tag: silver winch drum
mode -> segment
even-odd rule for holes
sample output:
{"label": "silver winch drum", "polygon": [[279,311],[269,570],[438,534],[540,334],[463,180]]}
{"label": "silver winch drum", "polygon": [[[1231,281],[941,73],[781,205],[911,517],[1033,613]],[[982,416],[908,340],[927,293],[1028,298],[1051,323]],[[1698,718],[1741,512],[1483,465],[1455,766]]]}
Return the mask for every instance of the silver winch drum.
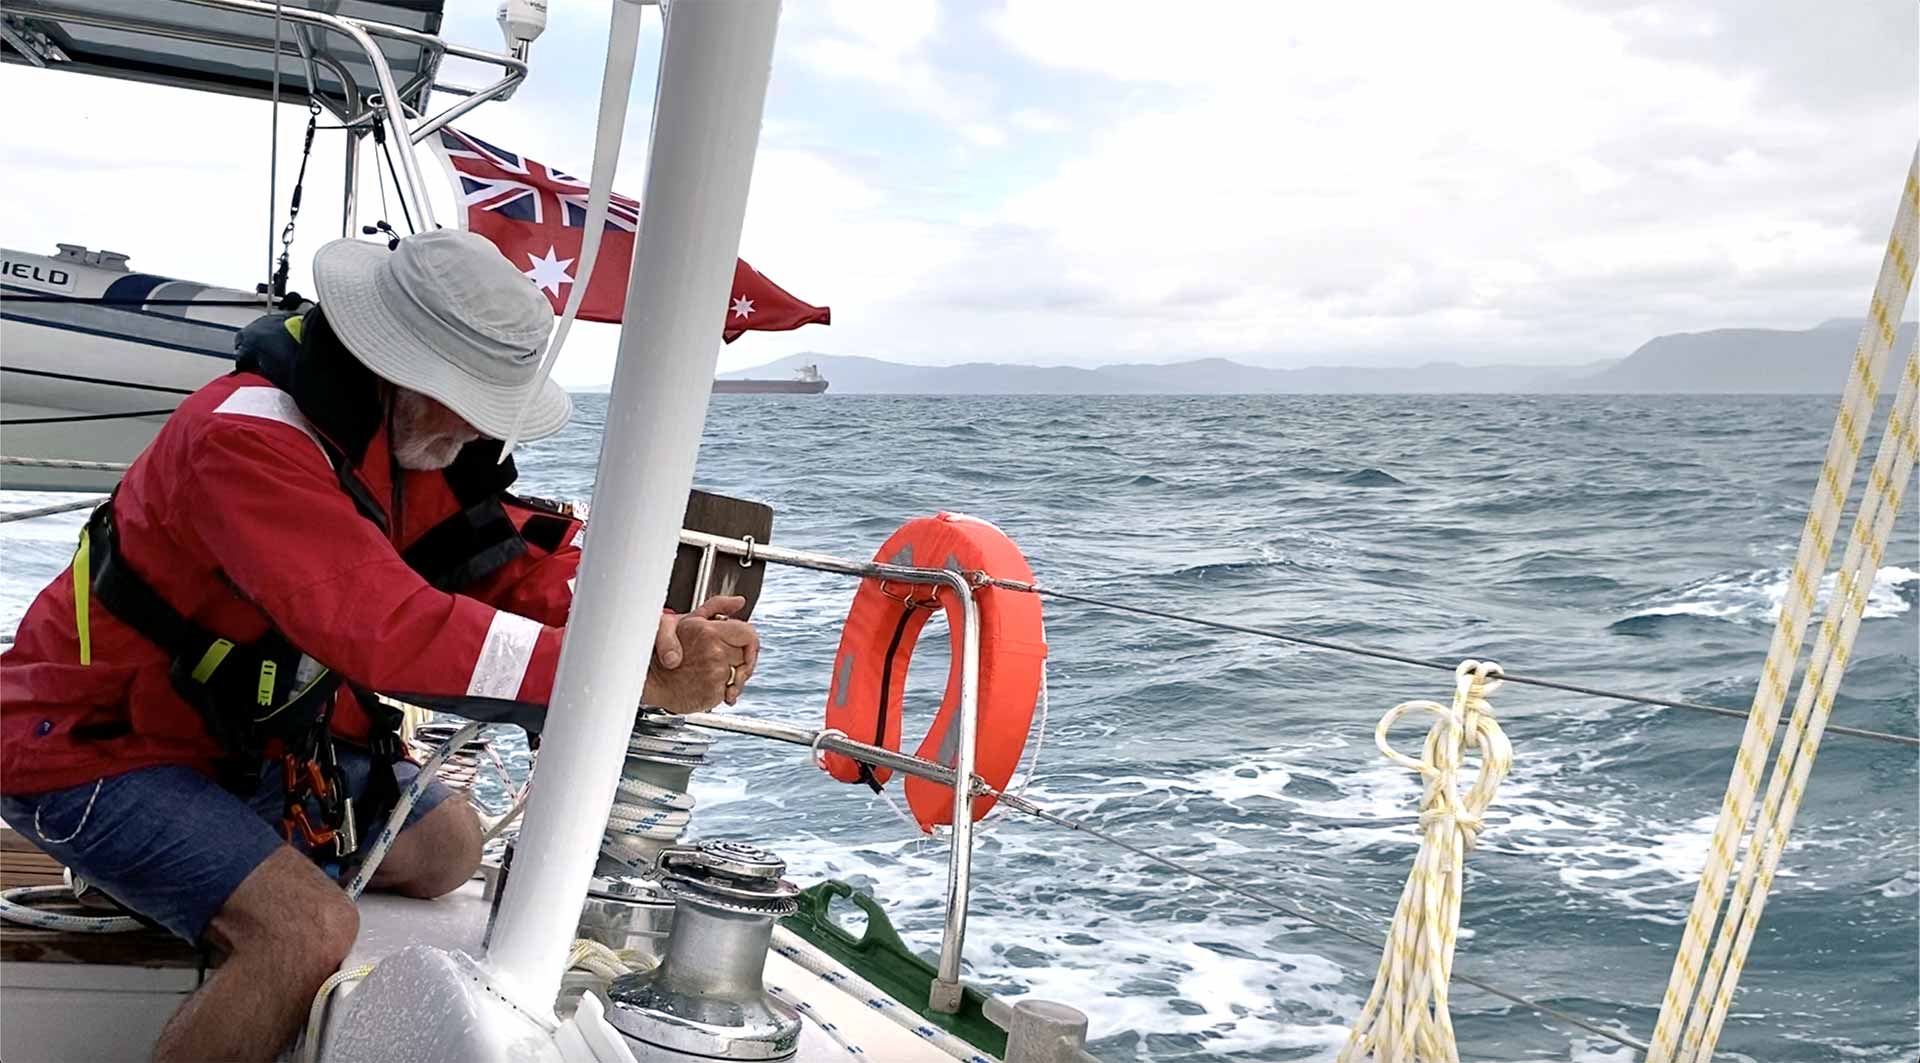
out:
{"label": "silver winch drum", "polygon": [[711,842],[692,848],[668,849],[659,855],[659,883],[676,906],[664,956],[653,970],[619,977],[610,987],[608,1021],[633,1043],[641,1058],[771,1061],[791,1059],[799,1048],[800,1016],[765,993],[763,974],[775,920],[796,911],[797,887],[782,878],[785,862],[767,851],[737,842]]}
{"label": "silver winch drum", "polygon": [[602,865],[591,878],[576,936],[600,943],[618,952],[627,952],[646,962],[658,963],[664,955],[675,907],[673,898],[668,896],[658,878],[625,873],[605,866],[613,862],[602,859]]}
{"label": "silver winch drum", "polygon": [[[636,865],[602,854],[591,880],[576,934],[618,951],[630,951],[649,963],[662,958],[675,907],[675,899],[666,893],[653,865],[660,852],[679,844],[676,839],[655,841],[637,840],[629,844],[641,862]],[[679,792],[687,792],[693,771],[702,763],[713,739],[671,717],[643,714],[637,721],[629,742],[624,777]]]}

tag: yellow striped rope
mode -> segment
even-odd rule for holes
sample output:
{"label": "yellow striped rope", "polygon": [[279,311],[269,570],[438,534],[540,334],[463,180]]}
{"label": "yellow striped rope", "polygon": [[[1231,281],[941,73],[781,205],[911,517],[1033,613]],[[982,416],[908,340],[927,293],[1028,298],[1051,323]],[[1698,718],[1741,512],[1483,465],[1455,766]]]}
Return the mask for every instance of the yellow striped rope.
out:
{"label": "yellow striped rope", "polygon": [[1918,345],[1910,355],[1848,544],[1768,788],[1743,864],[1684,1036],[1681,1059],[1706,1063],[1712,1056],[1780,859],[1786,844],[1885,549],[1893,533],[1904,490],[1920,452],[1920,438],[1915,434],[1916,403],[1920,401],[1920,349]]}
{"label": "yellow striped rope", "polygon": [[[1372,991],[1340,1055],[1339,1063],[1459,1063],[1449,1008],[1449,986],[1457,939],[1465,859],[1474,847],[1484,813],[1511,767],[1511,748],[1486,699],[1501,685],[1497,664],[1469,660],[1457,667],[1455,693],[1450,707],[1429,701],[1405,701],[1387,712],[1376,727],[1376,745],[1390,761],[1423,777],[1425,788],[1421,806],[1422,841],[1398,905]],[[1387,736],[1393,724],[1410,712],[1430,712],[1438,718],[1428,731],[1421,760],[1392,749]],[[1467,750],[1480,751],[1480,772],[1464,793],[1457,788]]]}
{"label": "yellow striped rope", "polygon": [[[1728,878],[1751,816],[1761,774],[1791,682],[1842,511],[1859,464],[1862,428],[1871,421],[1882,371],[1913,280],[1913,248],[1920,243],[1920,151],[1911,161],[1865,325],[1857,347],[1792,570],[1790,592],[1782,606],[1701,876],[1682,936],[1647,1056],[1648,1063],[1708,1059],[1720,1027],[1710,1013],[1725,1014],[1721,1000],[1730,1000],[1746,950],[1739,942],[1717,949],[1711,966],[1702,963],[1718,923]],[[1853,635],[1843,621],[1839,643],[1828,625],[1823,627],[1800,699],[1804,705],[1812,690],[1836,688]],[[1751,905],[1746,890],[1738,888],[1726,924],[1749,940],[1773,870],[1769,863]],[[1864,598],[1865,590],[1841,576],[1834,604]],[[1812,757],[1792,766],[1795,793],[1801,792]],[[1792,749],[1805,716],[1796,708],[1786,745]],[[1818,726],[1805,731],[1816,747],[1825,712],[1818,709]],[[1912,435],[1911,417],[1903,419],[1902,437]],[[1868,502],[1880,507],[1887,494],[1883,489]],[[1710,1014],[1688,1022],[1696,1006]],[[1784,846],[1784,833],[1769,831]],[[1821,697],[1830,709],[1830,693]]]}

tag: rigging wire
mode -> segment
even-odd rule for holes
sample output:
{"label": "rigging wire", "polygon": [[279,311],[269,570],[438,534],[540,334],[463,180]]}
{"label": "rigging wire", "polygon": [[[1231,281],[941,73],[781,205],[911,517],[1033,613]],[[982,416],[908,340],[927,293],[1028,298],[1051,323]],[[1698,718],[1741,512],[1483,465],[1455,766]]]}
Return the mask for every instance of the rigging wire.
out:
{"label": "rigging wire", "polygon": [[[407,200],[406,187],[397,170],[391,147],[388,142],[385,132],[385,122],[375,123],[373,134],[375,142],[379,149],[394,183],[397,198],[400,204],[402,215],[410,234],[419,232],[411,216]],[[383,185],[382,190],[383,211],[387,208]]]}
{"label": "rigging wire", "polygon": [[[1437,660],[1231,622],[1183,614],[1059,590],[1037,584],[988,577],[986,585],[1125,612],[1236,633],[1252,635],[1316,649],[1338,652],[1451,673],[1456,666]],[[1542,677],[1506,673],[1503,677],[1507,682],[1662,708],[1682,709],[1745,720],[1749,714],[1742,710],[1645,694],[1621,692]],[[1920,748],[1920,737],[1831,724],[1826,732]]]}
{"label": "rigging wire", "polygon": [[274,43],[272,51],[273,73],[271,86],[269,155],[270,159],[270,173],[266,246],[266,290],[271,290],[275,270],[274,249],[274,226],[277,210],[277,180],[279,147],[278,136],[278,122],[281,97],[281,77],[283,6],[281,0],[274,0]]}
{"label": "rigging wire", "polygon": [[[108,387],[115,387],[169,394],[190,395],[192,391],[185,389],[89,376],[23,368],[14,366],[0,365],[0,373],[13,373],[44,378],[65,380]],[[106,467],[100,471],[124,471],[130,466],[126,463],[98,463]],[[32,464],[27,459],[8,458],[0,464]]]}
{"label": "rigging wire", "polygon": [[[121,297],[93,296],[76,296],[55,294],[19,293],[9,291],[0,295],[0,303],[27,302],[114,306],[138,308],[154,306],[217,307],[245,307],[266,309],[274,305],[263,296],[246,299],[206,300],[187,298],[129,299]],[[204,322],[219,327],[219,322]],[[195,319],[183,319],[191,322]]]}
{"label": "rigging wire", "polygon": [[[376,186],[381,202],[381,221],[391,218],[391,208],[387,198],[386,175],[379,165],[379,160],[375,159],[372,166],[375,171]],[[384,145],[384,125],[376,118],[371,125],[371,131],[376,145]]]}
{"label": "rigging wire", "polygon": [[9,427],[27,425],[56,424],[118,420],[171,415],[173,408],[114,413],[0,419],[0,427]]}

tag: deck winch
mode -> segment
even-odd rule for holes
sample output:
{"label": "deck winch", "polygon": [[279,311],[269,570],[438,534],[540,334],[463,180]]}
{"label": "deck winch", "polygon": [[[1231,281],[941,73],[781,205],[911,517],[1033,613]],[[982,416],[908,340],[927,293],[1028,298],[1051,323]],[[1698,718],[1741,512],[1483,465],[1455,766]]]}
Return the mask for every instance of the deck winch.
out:
{"label": "deck winch", "polygon": [[674,900],[673,921],[664,956],[656,968],[615,979],[609,990],[608,1021],[649,1058],[761,1061],[789,1060],[797,1052],[801,1022],[798,1014],[768,996],[762,979],[776,919],[795,912],[798,888],[782,878],[786,863],[772,853],[737,842],[709,842],[696,847],[667,849],[659,855],[658,870],[662,890]]}
{"label": "deck winch", "polygon": [[714,739],[671,717],[643,713],[630,737],[621,791],[581,915],[578,935],[620,951],[632,951],[653,962],[660,959],[676,906],[652,870],[661,851],[679,843],[680,824],[671,820],[635,831],[624,830],[621,809],[629,807],[632,791],[643,785],[671,794],[687,794],[693,771],[702,763]]}

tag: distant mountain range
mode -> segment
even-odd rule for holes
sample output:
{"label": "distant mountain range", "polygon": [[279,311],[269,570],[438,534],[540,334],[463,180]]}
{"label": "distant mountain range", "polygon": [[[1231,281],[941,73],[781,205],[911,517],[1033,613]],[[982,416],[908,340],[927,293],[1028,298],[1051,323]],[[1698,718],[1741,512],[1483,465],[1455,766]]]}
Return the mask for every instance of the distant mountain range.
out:
{"label": "distant mountain range", "polygon": [[[1824,393],[1840,391],[1862,321],[1837,319],[1808,330],[1727,329],[1662,336],[1649,341],[1626,358],[1572,366],[1465,365],[1440,362],[1404,367],[1335,366],[1282,369],[1255,367],[1216,357],[1169,364],[1120,364],[1089,368],[975,362],[944,366],[909,365],[865,357],[802,353],[754,368],[721,374],[723,379],[789,379],[802,365],[815,364],[830,382],[830,394],[1288,394],[1363,393]],[[1894,356],[1903,358],[1914,342],[1915,326],[1910,322],[1900,328]]]}

